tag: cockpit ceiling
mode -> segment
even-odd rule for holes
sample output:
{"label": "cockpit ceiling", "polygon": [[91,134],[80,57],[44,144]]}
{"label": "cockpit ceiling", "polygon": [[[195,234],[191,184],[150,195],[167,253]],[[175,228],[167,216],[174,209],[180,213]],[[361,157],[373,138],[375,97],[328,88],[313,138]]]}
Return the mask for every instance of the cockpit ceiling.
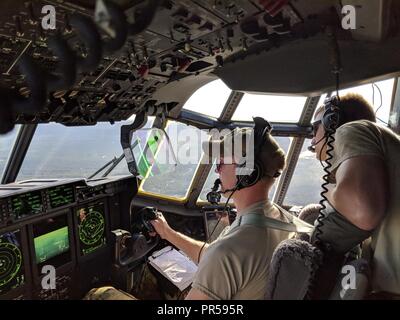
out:
{"label": "cockpit ceiling", "polygon": [[[336,90],[336,78],[329,60],[332,55],[332,51],[324,37],[296,41],[281,48],[261,54],[250,56],[243,60],[228,63],[222,68],[217,69],[215,73],[233,90],[252,92],[263,92],[287,94],[314,95]],[[352,41],[339,41],[342,65],[339,75],[339,85],[341,89],[365,82],[387,78],[398,74],[400,70],[400,38],[397,37],[383,43]]]}
{"label": "cockpit ceiling", "polygon": [[[370,79],[392,75],[400,71],[398,28],[397,21],[399,2],[387,0],[356,0],[359,29],[350,31],[342,29],[339,1],[279,0],[274,1],[186,0],[150,0],[144,1],[122,0],[114,1],[114,11],[128,23],[119,25],[118,34],[127,32],[128,36],[118,45],[110,46],[110,35],[94,22],[96,2],[84,0],[68,1],[24,1],[2,0],[0,14],[0,98],[3,103],[1,118],[13,123],[43,123],[52,121],[70,125],[88,125],[103,121],[120,121],[151,106],[163,104],[171,117],[177,117],[183,104],[197,88],[219,76],[231,89],[240,91],[306,95],[333,90],[335,85],[331,61],[336,54],[326,30],[331,30],[337,40],[341,61],[340,86],[344,87]],[[42,26],[42,7],[49,4],[54,6],[56,14],[56,30],[44,30]],[[50,45],[58,31],[60,35],[64,51]],[[76,23],[75,16],[84,17],[85,22]]]}

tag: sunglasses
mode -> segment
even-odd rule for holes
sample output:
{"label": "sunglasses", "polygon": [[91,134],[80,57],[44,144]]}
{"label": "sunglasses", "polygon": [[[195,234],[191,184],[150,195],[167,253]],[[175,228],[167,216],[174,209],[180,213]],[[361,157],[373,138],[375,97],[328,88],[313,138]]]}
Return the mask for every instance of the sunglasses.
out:
{"label": "sunglasses", "polygon": [[312,125],[313,135],[314,136],[316,136],[318,130],[320,125],[321,125],[322,121],[323,120],[318,120],[314,122],[310,125]]}

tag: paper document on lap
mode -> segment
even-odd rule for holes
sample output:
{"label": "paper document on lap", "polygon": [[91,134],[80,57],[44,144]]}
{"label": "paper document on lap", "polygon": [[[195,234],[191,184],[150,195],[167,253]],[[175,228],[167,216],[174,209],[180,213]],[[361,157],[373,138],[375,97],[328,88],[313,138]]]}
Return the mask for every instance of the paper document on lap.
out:
{"label": "paper document on lap", "polygon": [[170,246],[166,247],[153,253],[148,259],[150,264],[164,276],[172,282],[176,286],[182,291],[186,289],[193,281],[194,276],[197,270],[197,265],[192,261],[184,254],[182,252],[178,251]]}

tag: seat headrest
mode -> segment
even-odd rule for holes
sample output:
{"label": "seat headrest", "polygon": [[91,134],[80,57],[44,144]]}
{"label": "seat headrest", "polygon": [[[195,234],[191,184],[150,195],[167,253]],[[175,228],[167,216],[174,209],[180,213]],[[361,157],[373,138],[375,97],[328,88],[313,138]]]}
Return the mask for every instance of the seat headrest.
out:
{"label": "seat headrest", "polygon": [[318,267],[322,264],[323,254],[320,250],[309,243],[298,239],[289,239],[281,242],[275,250],[271,260],[269,277],[267,281],[267,288],[266,299],[271,300],[303,300],[306,296],[313,282]]}

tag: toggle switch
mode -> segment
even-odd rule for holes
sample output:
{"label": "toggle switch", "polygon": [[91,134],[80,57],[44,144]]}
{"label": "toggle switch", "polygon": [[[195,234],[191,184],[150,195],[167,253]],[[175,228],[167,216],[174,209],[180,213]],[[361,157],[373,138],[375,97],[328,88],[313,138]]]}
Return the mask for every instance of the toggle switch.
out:
{"label": "toggle switch", "polygon": [[25,5],[27,10],[29,23],[32,25],[36,25],[38,23],[37,18],[34,11],[32,2],[26,2]]}
{"label": "toggle switch", "polygon": [[15,24],[16,36],[18,37],[22,37],[24,36],[24,32],[22,26],[21,16],[18,15],[13,17]]}

